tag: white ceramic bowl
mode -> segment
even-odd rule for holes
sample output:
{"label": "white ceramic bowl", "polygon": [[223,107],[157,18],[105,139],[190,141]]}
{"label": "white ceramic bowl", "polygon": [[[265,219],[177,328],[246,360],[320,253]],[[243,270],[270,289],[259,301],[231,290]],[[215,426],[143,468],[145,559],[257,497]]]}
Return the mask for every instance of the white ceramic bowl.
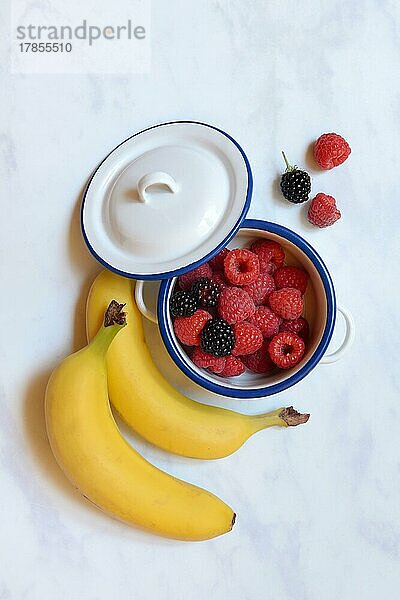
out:
{"label": "white ceramic bowl", "polygon": [[[197,384],[210,391],[225,396],[240,398],[254,398],[268,396],[285,390],[305,377],[320,361],[333,362],[339,358],[352,341],[354,329],[352,318],[346,310],[340,307],[346,323],[346,335],[341,347],[329,356],[324,356],[334,330],[337,309],[333,283],[328,271],[322,260],[312,246],[297,234],[281,225],[259,220],[245,220],[235,238],[228,244],[230,248],[248,246],[254,239],[262,237],[279,242],[285,249],[287,264],[304,267],[310,277],[305,299],[304,315],[310,325],[310,334],[305,355],[298,365],[286,371],[279,371],[269,376],[255,374],[247,371],[239,377],[224,378],[195,366],[175,336],[169,308],[169,301],[174,289],[176,278],[165,280],[161,283],[158,299],[158,312],[157,316],[161,334],[165,345],[171,357],[180,369]],[[137,282],[136,291],[136,299],[139,307],[148,318],[150,314],[144,305],[142,292],[143,282]]]}

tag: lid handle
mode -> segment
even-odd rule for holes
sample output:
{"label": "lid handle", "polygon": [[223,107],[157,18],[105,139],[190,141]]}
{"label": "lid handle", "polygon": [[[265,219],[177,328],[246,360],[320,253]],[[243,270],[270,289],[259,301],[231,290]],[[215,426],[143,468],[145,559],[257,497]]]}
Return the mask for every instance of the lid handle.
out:
{"label": "lid handle", "polygon": [[148,201],[147,189],[152,186],[156,185],[159,186],[161,185],[166,186],[171,193],[176,193],[178,190],[178,185],[175,179],[171,176],[164,172],[158,171],[156,172],[149,173],[140,178],[137,185],[138,196],[140,201],[144,203]]}

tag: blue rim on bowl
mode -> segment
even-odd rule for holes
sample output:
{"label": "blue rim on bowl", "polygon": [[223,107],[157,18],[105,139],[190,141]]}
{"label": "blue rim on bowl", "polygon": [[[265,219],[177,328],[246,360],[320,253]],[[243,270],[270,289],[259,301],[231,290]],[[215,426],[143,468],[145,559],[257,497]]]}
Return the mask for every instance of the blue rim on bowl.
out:
{"label": "blue rim on bowl", "polygon": [[326,323],[319,344],[307,362],[296,372],[284,380],[270,386],[244,389],[221,384],[211,380],[194,369],[189,358],[185,361],[181,356],[180,345],[171,329],[168,317],[169,309],[168,297],[175,279],[169,279],[162,281],[159,292],[157,312],[160,331],[165,345],[171,357],[179,368],[193,381],[200,386],[220,395],[244,399],[265,397],[286,390],[301,380],[318,364],[325,352],[332,337],[336,318],[336,301],[333,283],[330,275],[322,259],[312,246],[300,236],[291,230],[283,226],[265,221],[249,219],[241,223],[241,228],[248,229],[260,230],[279,235],[295,245],[311,260],[321,279],[325,293],[327,308]]}
{"label": "blue rim on bowl", "polygon": [[[145,280],[157,280],[166,279],[183,274],[196,268],[212,258],[230,242],[239,229],[249,210],[252,195],[253,185],[253,180],[252,173],[249,161],[244,151],[237,141],[230,135],[224,131],[214,126],[194,120],[180,120],[161,123],[140,131],[127,138],[110,151],[96,168],[91,175],[83,193],[80,215],[81,230],[85,242],[92,255],[106,268],[119,275],[130,278]],[[168,272],[149,274],[136,274],[123,271],[110,264],[96,252],[89,240],[85,230],[84,221],[84,209],[87,196],[91,183],[97,172],[101,166],[114,151],[129,140],[147,131],[168,125],[175,124],[186,124],[184,123],[200,125],[211,129],[217,131],[228,138],[238,149],[244,161],[248,178],[246,196],[242,212],[230,232],[213,250],[200,260],[194,262],[178,269]]]}

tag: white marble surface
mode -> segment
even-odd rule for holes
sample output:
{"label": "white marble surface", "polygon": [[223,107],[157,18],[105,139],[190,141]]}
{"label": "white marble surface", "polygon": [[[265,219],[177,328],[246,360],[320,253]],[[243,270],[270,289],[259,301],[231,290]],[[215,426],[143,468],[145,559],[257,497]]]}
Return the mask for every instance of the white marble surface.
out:
{"label": "white marble surface", "polygon": [[[152,67],[150,75],[11,75],[7,72],[7,26],[3,24],[1,72],[1,283],[2,327],[0,395],[0,600],[204,599],[233,600],[391,600],[397,598],[400,583],[399,398],[397,338],[399,329],[399,245],[398,176],[400,12],[396,0],[277,2],[226,0],[187,2],[153,0]],[[88,286],[100,268],[84,248],[78,223],[79,195],[86,178],[104,154],[132,132],[161,121],[185,118],[207,121],[232,133],[247,151],[256,178],[251,215],[276,221],[297,230],[319,250],[333,274],[338,296],[355,314],[358,335],[352,350],[340,363],[315,369],[305,380],[279,397],[245,403],[233,400],[226,405],[254,412],[288,403],[313,414],[309,423],[300,429],[259,433],[236,454],[222,461],[203,463],[170,456],[133,438],[133,442],[153,463],[216,492],[237,509],[238,520],[233,533],[213,541],[193,544],[165,540],[131,529],[94,510],[75,493],[56,466],[48,448],[43,421],[43,393],[50,370],[64,356],[84,343],[83,312]],[[322,132],[335,130],[349,138],[353,151],[350,161],[335,171],[314,174],[314,190],[335,194],[343,214],[342,220],[329,230],[314,230],[306,224],[303,209],[282,202],[276,192],[276,177],[282,166],[280,151],[284,147],[291,159],[305,165],[309,143]]]}

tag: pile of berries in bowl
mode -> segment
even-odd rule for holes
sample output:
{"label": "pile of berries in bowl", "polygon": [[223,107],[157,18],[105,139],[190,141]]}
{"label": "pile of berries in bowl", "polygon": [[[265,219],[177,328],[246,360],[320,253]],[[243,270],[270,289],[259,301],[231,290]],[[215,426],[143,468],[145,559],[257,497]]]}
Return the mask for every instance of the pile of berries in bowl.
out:
{"label": "pile of berries in bowl", "polygon": [[303,317],[304,300],[309,278],[308,273],[300,267],[286,264],[284,247],[276,241],[264,238],[250,240],[247,248],[223,249],[217,256],[194,270],[179,277],[169,304],[175,335],[193,363],[197,366],[221,377],[238,377],[247,372],[268,376],[295,366],[301,361],[305,353],[309,335],[309,322]]}

